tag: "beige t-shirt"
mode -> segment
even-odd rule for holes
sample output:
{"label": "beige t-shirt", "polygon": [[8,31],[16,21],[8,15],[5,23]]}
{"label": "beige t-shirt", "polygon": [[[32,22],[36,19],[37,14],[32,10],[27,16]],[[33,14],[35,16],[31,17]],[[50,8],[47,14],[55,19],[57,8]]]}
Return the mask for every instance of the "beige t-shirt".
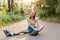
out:
{"label": "beige t-shirt", "polygon": [[42,25],[39,24],[38,20],[34,19],[36,20],[28,19],[27,18],[28,22],[28,25],[33,28],[33,29],[38,30],[38,28]]}

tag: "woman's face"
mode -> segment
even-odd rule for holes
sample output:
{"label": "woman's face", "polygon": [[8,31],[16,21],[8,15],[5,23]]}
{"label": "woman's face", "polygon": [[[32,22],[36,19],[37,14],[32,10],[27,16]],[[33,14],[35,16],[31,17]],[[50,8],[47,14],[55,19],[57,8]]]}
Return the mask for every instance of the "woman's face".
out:
{"label": "woman's face", "polygon": [[33,13],[32,12],[31,17],[33,17],[37,14]]}

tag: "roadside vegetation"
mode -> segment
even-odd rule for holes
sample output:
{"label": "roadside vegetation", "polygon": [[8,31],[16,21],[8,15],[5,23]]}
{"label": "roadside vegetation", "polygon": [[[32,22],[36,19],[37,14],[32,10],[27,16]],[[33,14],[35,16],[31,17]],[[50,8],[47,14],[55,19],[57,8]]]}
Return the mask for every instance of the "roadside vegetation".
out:
{"label": "roadside vegetation", "polygon": [[44,20],[55,22],[60,23],[60,0],[43,0],[42,5],[41,3],[42,6],[40,8],[40,5],[37,13],[38,18]]}
{"label": "roadside vegetation", "polygon": [[[22,0],[20,1],[20,3],[18,3],[19,1],[18,0],[3,0],[4,1],[0,0],[0,28],[2,26],[8,25],[18,21],[17,22],[22,20],[25,19],[25,15],[28,14],[31,12],[31,9],[33,6],[35,6],[37,10],[37,17],[42,20],[47,20],[47,21],[57,22],[57,23],[60,23],[60,0],[35,0],[35,1],[31,2],[31,4],[29,4],[28,0],[27,1],[25,1],[25,3],[22,3],[21,1],[22,1]],[[28,4],[26,4],[27,2]],[[24,1],[24,0],[23,0]]]}
{"label": "roadside vegetation", "polygon": [[[19,6],[16,3],[13,3],[13,4],[11,3],[12,6],[10,6],[9,2],[8,2],[8,5],[5,4],[3,1],[4,4],[0,4],[0,27],[3,27],[7,25],[9,25],[16,22],[18,22],[26,18],[24,16],[23,12],[21,13],[21,8],[19,8]],[[8,7],[7,7],[8,6]],[[23,10],[22,10],[23,11]],[[23,14],[23,15],[22,14]]]}

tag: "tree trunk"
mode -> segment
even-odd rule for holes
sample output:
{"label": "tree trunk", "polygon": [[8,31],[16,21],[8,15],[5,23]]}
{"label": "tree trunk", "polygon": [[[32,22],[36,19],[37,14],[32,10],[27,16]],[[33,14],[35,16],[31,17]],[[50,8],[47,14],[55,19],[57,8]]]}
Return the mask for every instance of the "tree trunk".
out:
{"label": "tree trunk", "polygon": [[10,1],[12,0],[8,0],[8,12],[12,11],[11,10],[11,8]]}
{"label": "tree trunk", "polygon": [[13,0],[11,0],[11,10],[13,13]]}

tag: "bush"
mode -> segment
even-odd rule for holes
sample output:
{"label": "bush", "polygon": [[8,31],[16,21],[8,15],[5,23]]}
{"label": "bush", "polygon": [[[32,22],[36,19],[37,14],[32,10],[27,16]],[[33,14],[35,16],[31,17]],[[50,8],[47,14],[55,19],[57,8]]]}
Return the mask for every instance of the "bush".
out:
{"label": "bush", "polygon": [[9,15],[5,13],[7,12],[2,13],[4,12],[0,12],[0,26],[4,25],[2,26],[6,25],[10,24],[10,23],[19,21],[24,19],[24,17],[18,14]]}
{"label": "bush", "polygon": [[0,15],[0,20],[1,20],[6,23],[9,22],[10,22],[13,20],[9,17],[10,16],[5,13],[3,14],[2,12]]}
{"label": "bush", "polygon": [[19,21],[23,19],[24,19],[24,17],[20,15],[16,14],[15,14],[11,16],[11,19],[14,21]]}
{"label": "bush", "polygon": [[56,11],[56,15],[59,16],[60,16],[60,5],[57,5]]}
{"label": "bush", "polygon": [[19,14],[20,12],[19,6],[15,3],[13,5],[13,9],[12,9],[14,14]]}
{"label": "bush", "polygon": [[[2,10],[1,12],[0,10],[0,26],[2,26],[3,24],[3,26],[6,25],[10,24],[11,23],[19,21],[25,19],[25,17],[20,15],[20,11],[19,6],[16,5],[18,4],[14,4],[13,7],[13,11],[12,9],[10,13],[9,11],[7,15],[7,8],[4,6]],[[22,15],[23,15],[23,14],[22,13]]]}
{"label": "bush", "polygon": [[40,18],[48,16],[47,15],[47,11],[45,10],[39,10],[37,16]]}

